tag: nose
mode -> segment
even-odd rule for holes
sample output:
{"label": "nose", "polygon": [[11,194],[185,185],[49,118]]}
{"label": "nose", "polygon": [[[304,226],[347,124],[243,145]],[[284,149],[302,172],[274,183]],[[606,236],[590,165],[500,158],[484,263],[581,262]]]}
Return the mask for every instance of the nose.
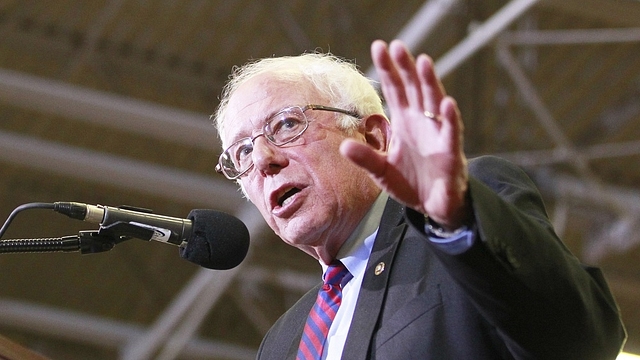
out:
{"label": "nose", "polygon": [[272,144],[263,136],[259,136],[254,140],[252,156],[252,160],[257,171],[264,175],[272,175],[278,173],[280,170],[288,165],[288,159],[285,155],[282,149]]}

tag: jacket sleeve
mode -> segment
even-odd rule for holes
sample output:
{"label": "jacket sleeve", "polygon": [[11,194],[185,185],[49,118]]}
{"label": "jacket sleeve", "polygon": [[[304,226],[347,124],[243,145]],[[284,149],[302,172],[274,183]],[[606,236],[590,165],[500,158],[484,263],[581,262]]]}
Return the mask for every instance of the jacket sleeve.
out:
{"label": "jacket sleeve", "polygon": [[[599,269],[582,265],[557,237],[548,218],[540,195],[535,186],[522,170],[504,160],[494,157],[482,157],[469,162],[469,193],[474,215],[475,244],[466,251],[457,255],[449,255],[433,246],[434,251],[449,273],[464,290],[478,310],[497,330],[516,359],[615,359],[626,338],[618,308]],[[424,229],[424,216],[407,209],[407,219],[415,227]]]}

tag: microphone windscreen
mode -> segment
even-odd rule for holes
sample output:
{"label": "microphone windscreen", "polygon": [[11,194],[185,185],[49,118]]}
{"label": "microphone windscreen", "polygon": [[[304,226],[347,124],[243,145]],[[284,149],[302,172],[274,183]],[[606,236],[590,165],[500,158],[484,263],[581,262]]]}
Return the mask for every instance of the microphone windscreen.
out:
{"label": "microphone windscreen", "polygon": [[249,233],[244,223],[239,219],[223,212],[205,209],[191,210],[188,217],[192,222],[192,234],[188,241],[180,247],[180,257],[206,268],[220,270],[230,269],[238,265],[244,260],[249,248]]}

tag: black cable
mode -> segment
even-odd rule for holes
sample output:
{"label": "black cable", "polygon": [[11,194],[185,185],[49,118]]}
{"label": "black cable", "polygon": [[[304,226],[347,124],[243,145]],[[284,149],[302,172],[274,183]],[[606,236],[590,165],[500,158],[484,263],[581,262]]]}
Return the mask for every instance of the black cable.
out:
{"label": "black cable", "polygon": [[83,254],[96,253],[110,250],[117,243],[129,239],[121,237],[115,237],[111,234],[103,234],[98,231],[80,231],[78,235],[50,238],[28,239],[9,239],[1,240],[8,227],[17,215],[24,210],[33,209],[50,209],[76,219],[82,220],[86,215],[86,208],[83,204],[77,203],[55,202],[57,203],[30,203],[19,206],[13,210],[0,230],[0,253],[20,253],[43,252],[62,252],[79,251]]}
{"label": "black cable", "polygon": [[32,209],[54,209],[54,203],[29,203],[16,207],[11,213],[0,230],[0,240],[10,224],[17,215],[19,213],[25,210]]}

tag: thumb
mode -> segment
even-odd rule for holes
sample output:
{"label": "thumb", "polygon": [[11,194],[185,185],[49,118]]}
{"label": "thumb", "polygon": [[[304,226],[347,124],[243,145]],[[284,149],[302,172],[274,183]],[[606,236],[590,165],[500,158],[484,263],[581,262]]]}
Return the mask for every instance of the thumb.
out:
{"label": "thumb", "polygon": [[352,162],[368,171],[372,176],[377,177],[381,176],[384,172],[387,166],[386,155],[378,152],[366,144],[352,139],[345,139],[340,146],[340,153],[346,158],[352,161]]}

